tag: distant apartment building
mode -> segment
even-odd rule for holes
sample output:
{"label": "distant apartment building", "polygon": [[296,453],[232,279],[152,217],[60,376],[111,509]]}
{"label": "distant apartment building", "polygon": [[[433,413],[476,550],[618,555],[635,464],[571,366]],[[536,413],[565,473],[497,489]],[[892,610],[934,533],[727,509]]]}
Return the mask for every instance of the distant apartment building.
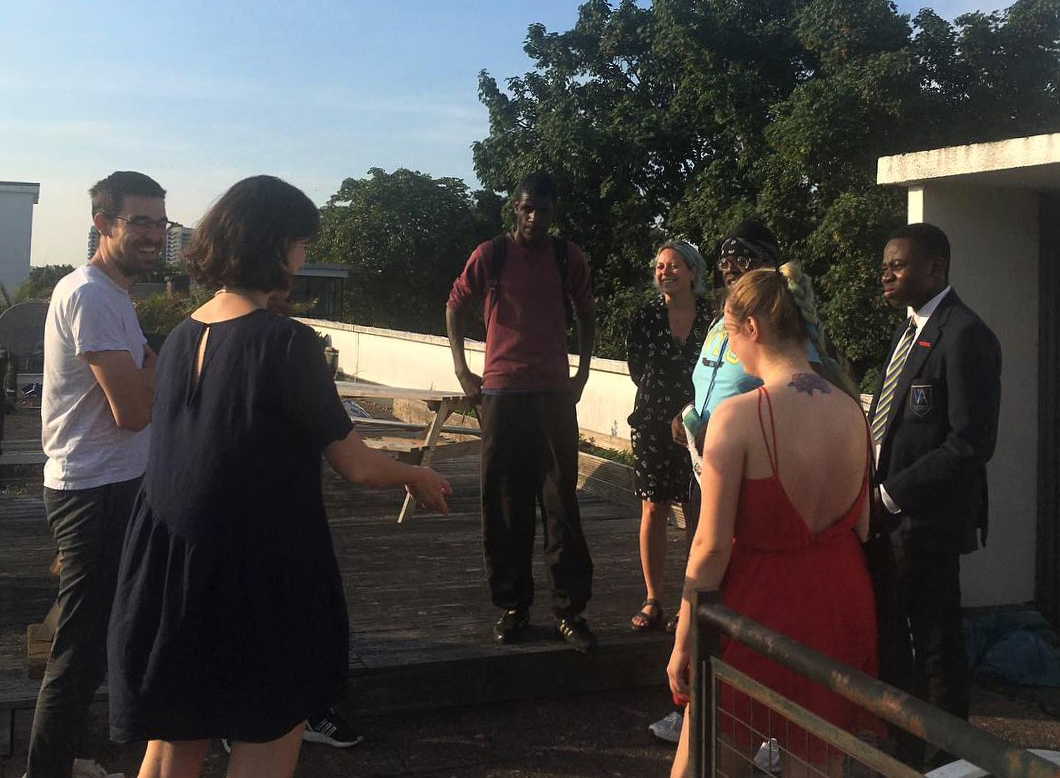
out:
{"label": "distant apartment building", "polygon": [[0,181],[0,281],[11,297],[29,275],[33,208],[39,201],[40,183],[10,182]]}
{"label": "distant apartment building", "polygon": [[167,230],[167,238],[164,253],[164,263],[168,266],[178,266],[183,267],[184,259],[184,250],[190,241],[193,233],[193,229],[176,224]]}
{"label": "distant apartment building", "polygon": [[90,259],[94,256],[99,245],[99,232],[94,225],[89,228],[87,258]]}

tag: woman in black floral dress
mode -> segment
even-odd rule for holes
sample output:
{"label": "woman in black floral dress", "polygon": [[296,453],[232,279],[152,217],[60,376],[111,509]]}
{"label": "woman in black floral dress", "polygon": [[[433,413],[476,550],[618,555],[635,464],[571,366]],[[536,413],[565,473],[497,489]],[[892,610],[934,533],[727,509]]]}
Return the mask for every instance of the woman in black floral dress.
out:
{"label": "woman in black floral dress", "polygon": [[632,617],[631,623],[634,630],[644,630],[662,625],[663,611],[658,599],[662,588],[666,549],[666,523],[672,501],[686,501],[691,473],[689,455],[672,440],[671,421],[693,397],[692,373],[710,323],[712,305],[704,296],[707,273],[705,262],[697,249],[684,241],[665,243],[658,252],[654,264],[654,280],[659,296],[642,307],[633,317],[627,338],[627,359],[630,375],[637,387],[635,409],[628,419],[632,432],[636,489],[643,502],[640,529],[640,555],[646,587],[646,597],[641,610]]}

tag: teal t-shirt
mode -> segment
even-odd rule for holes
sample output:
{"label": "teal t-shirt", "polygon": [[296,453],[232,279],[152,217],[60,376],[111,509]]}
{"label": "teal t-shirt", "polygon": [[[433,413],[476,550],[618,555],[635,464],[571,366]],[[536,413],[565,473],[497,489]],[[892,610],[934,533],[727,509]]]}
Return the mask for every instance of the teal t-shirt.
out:
{"label": "teal t-shirt", "polygon": [[[706,422],[714,408],[725,399],[750,391],[762,385],[762,380],[746,373],[737,357],[728,347],[728,339],[723,320],[719,318],[712,325],[707,335],[692,376],[695,395],[694,402],[701,424]],[[812,340],[807,339],[807,356],[810,362],[819,363],[820,358]]]}

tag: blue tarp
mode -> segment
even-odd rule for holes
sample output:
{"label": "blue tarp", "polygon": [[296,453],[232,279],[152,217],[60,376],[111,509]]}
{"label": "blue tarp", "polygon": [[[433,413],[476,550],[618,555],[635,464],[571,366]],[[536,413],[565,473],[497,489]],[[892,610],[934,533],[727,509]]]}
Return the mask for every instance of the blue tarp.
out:
{"label": "blue tarp", "polygon": [[964,632],[969,661],[973,672],[991,678],[1021,685],[1060,687],[1060,653],[1056,634],[1041,613],[1031,610],[1012,610],[991,612],[965,616],[963,620]]}

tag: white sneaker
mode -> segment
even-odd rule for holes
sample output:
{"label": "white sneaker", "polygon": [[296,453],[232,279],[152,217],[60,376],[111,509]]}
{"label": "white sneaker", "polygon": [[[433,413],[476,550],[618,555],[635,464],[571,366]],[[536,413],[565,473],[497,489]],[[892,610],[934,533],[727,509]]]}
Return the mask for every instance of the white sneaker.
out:
{"label": "white sneaker", "polygon": [[781,771],[781,758],[779,744],[775,738],[770,738],[769,741],[764,741],[761,745],[754,759],[755,766],[762,771],[774,775],[779,775]]}
{"label": "white sneaker", "polygon": [[657,737],[668,742],[675,743],[679,742],[683,721],[683,717],[681,713],[676,711],[672,711],[660,720],[653,723],[648,727],[649,731]]}
{"label": "white sneaker", "polygon": [[97,762],[86,759],[75,759],[71,771],[71,778],[125,778],[124,773],[110,773]]}

